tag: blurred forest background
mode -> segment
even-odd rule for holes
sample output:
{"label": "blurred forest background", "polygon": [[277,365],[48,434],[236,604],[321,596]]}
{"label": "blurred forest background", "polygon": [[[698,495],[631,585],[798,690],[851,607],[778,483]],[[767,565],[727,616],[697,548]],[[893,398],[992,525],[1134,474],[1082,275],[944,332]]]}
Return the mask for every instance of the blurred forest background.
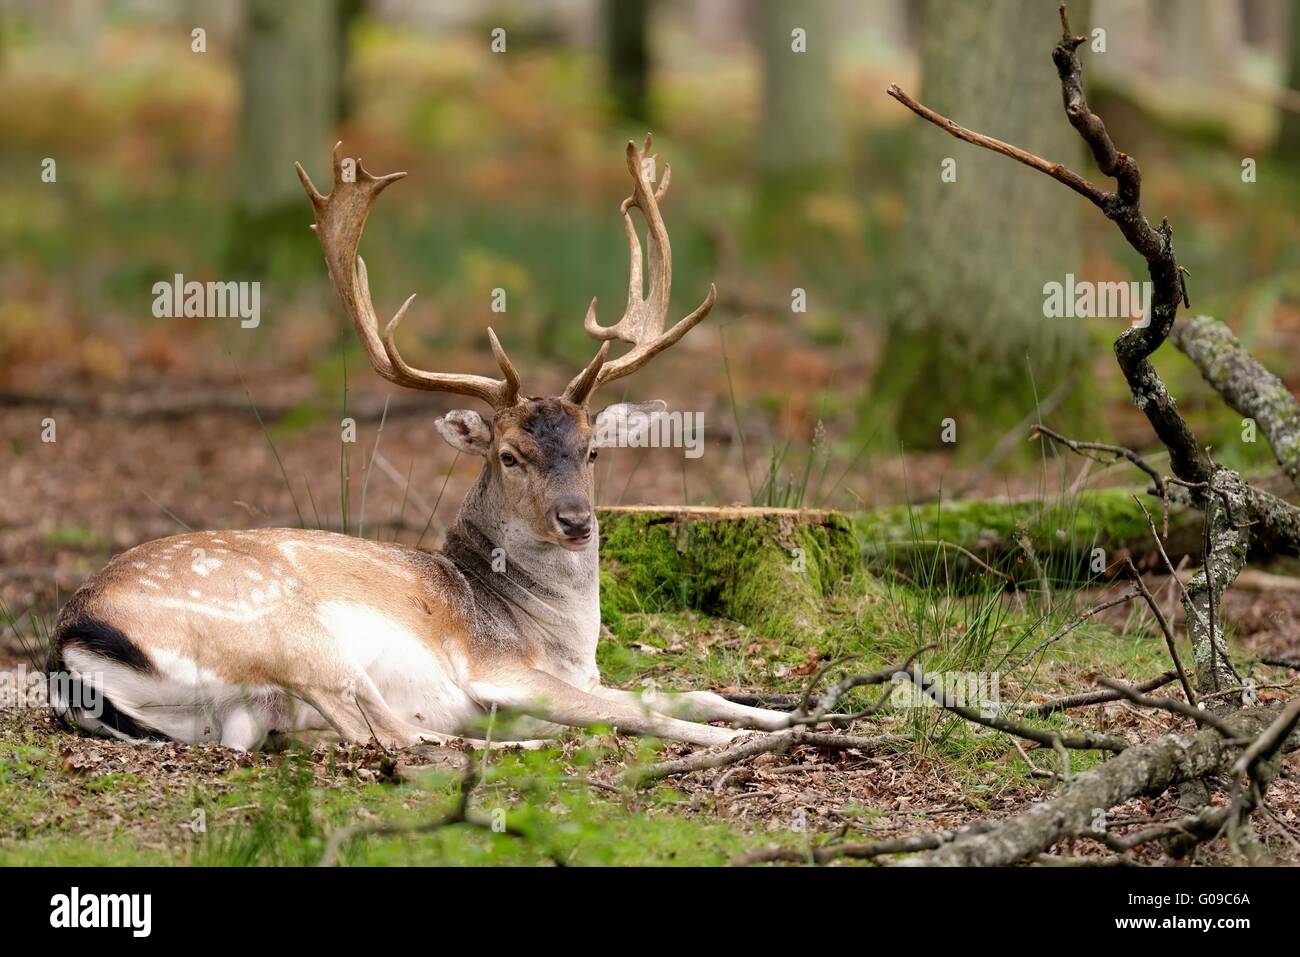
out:
{"label": "blurred forest background", "polygon": [[[1144,266],[1096,211],[1046,177],[948,138],[884,95],[893,81],[956,121],[1100,177],[1064,117],[1050,50],[1060,31],[1051,0],[803,0],[439,0],[212,0],[0,0],[0,522],[8,564],[69,587],[107,552],[179,528],[308,523],[357,530],[366,500],[365,533],[433,541],[478,470],[439,441],[432,420],[451,397],[403,394],[372,374],[331,291],[293,160],[324,187],[335,139],[374,172],[409,171],[376,205],[362,245],[380,318],[418,292],[402,333],[405,355],[429,369],[494,373],[485,328],[494,325],[534,394],[553,394],[593,353],[581,319],[593,294],[606,324],[622,312],[628,265],[617,204],[629,191],[622,146],[650,129],[675,184],[663,207],[676,254],[672,321],[691,310],[716,280],[718,307],[681,345],[603,400],[654,398],[706,414],[705,456],[687,461],[678,450],[627,450],[601,458],[600,502],[733,503],[845,507],[950,496],[1032,494],[1046,482],[1073,482],[1080,462],[1042,461],[1039,445],[1017,441],[1034,414],[1076,435],[1152,448],[1153,436],[1128,397],[1110,350],[1121,319],[1044,319],[1043,284],[1066,279],[1145,280]],[[1140,159],[1148,213],[1172,222],[1194,309],[1224,319],[1295,390],[1300,380],[1300,4],[1282,0],[1092,0],[1071,5],[1075,28],[1104,29],[1104,52],[1084,51],[1091,99],[1122,148]],[[1196,427],[1227,465],[1269,468],[1267,445],[1246,443],[1189,363],[1168,345],[1154,358]],[[261,282],[261,324],[243,329],[237,319],[154,318],[154,282],[184,279]],[[339,444],[344,413],[359,420],[357,443]],[[506,290],[506,314],[492,312],[493,289]],[[944,159],[956,159],[956,182],[941,181]],[[57,442],[41,441],[46,418],[57,423]],[[956,442],[942,441],[945,418],[956,422]]]}

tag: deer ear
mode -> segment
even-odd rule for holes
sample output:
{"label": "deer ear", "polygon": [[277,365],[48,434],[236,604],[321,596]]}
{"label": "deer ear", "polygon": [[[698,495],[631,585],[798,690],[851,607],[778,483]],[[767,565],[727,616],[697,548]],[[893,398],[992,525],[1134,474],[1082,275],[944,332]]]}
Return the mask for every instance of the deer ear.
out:
{"label": "deer ear", "polygon": [[648,402],[618,403],[607,407],[597,415],[593,427],[595,446],[599,448],[619,447],[624,444],[623,439],[632,427],[645,427],[645,420],[651,415],[666,411],[667,405],[663,400],[653,400]]}
{"label": "deer ear", "polygon": [[454,410],[435,420],[435,426],[444,439],[453,447],[466,454],[485,456],[490,452],[492,439],[491,427],[478,412],[470,410]]}

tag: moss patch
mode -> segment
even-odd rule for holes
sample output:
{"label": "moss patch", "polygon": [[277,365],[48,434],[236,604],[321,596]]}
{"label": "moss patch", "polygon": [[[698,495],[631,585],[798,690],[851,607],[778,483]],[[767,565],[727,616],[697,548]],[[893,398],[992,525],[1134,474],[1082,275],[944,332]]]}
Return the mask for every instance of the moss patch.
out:
{"label": "moss patch", "polygon": [[[1159,524],[1161,505],[1138,487],[1087,491],[1057,499],[1000,502],[979,500],[881,508],[855,515],[854,524],[861,538],[865,563],[869,569],[934,563],[963,575],[978,568],[971,560],[954,549],[944,549],[938,542],[964,547],[1017,581],[1029,580],[1036,572],[1015,540],[1023,529],[1050,578],[1060,581],[1085,581],[1096,576],[1092,550],[1102,548],[1104,566],[1127,551],[1144,553],[1151,550],[1150,529],[1133,495],[1137,493]],[[1200,553],[1200,512],[1171,504],[1167,548],[1175,563],[1183,552]]]}
{"label": "moss patch", "polygon": [[[1151,550],[1150,530],[1134,495],[1138,493],[1159,523],[1161,505],[1138,487],[1087,491],[1054,499],[1002,502],[982,500],[881,508],[854,515],[828,511],[757,508],[626,507],[601,509],[603,621],[617,631],[625,615],[687,611],[734,619],[769,637],[819,633],[826,603],[840,583],[865,569],[877,573],[893,567],[926,581],[939,577],[974,588],[985,570],[953,546],[961,546],[1017,582],[1034,582],[1039,572],[1016,540],[1023,530],[1046,576],[1054,582],[1089,582],[1127,552],[1144,554]],[[1171,505],[1168,552],[1175,562],[1184,554],[1200,554],[1200,512]]]}
{"label": "moss patch", "polygon": [[599,512],[602,538],[602,617],[615,627],[625,614],[690,610],[734,619],[769,635],[816,630],[823,603],[842,580],[858,572],[860,551],[850,517],[835,512],[783,509],[607,508]]}

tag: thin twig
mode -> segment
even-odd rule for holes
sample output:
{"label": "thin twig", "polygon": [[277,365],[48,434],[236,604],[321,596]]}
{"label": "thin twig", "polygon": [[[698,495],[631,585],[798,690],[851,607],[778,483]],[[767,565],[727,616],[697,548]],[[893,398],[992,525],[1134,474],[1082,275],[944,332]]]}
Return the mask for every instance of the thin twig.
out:
{"label": "thin twig", "polygon": [[1090,607],[1072,619],[1056,632],[1033,649],[1015,666],[1018,668],[1023,667],[1037,655],[1052,644],[1064,638],[1074,630],[1104,610],[1123,604],[1139,597],[1140,593],[1135,591],[1126,593],[1113,599],[1106,600]]}
{"label": "thin twig", "polygon": [[1179,657],[1173,632],[1158,603],[1145,584],[1140,574],[1131,559],[1126,559],[1126,571],[1140,594],[1148,605],[1156,619],[1164,636],[1174,667],[1178,674],[1181,685],[1189,703],[1195,707],[1197,701]]}
{"label": "thin twig", "polygon": [[1105,750],[1118,753],[1129,748],[1129,742],[1117,736],[1089,731],[1074,733],[1037,728],[1011,721],[995,715],[987,716],[976,709],[945,702],[941,697],[936,695],[934,687],[913,672],[902,672],[931,700],[940,707],[974,723],[987,727],[1053,748],[1063,747],[1075,750]]}
{"label": "thin twig", "polygon": [[1209,725],[1230,740],[1237,741],[1235,732],[1222,721],[1210,713],[1175,698],[1147,696],[1136,689],[1116,680],[1102,676],[1097,679],[1098,683],[1109,689],[1116,691],[1134,703],[1145,707],[1165,710],[1180,716],[1189,718],[1201,725]]}
{"label": "thin twig", "polygon": [[[1113,690],[1080,693],[1059,698],[1020,709],[1021,715],[1039,717],[1079,707],[1110,702],[1125,697],[1121,692]],[[1177,679],[1179,672],[1171,669],[1147,681],[1133,687],[1140,692],[1148,692],[1164,686]]]}
{"label": "thin twig", "polygon": [[617,777],[618,784],[637,788],[666,777],[725,766],[765,753],[785,751],[792,747],[811,746],[835,750],[860,750],[866,752],[901,748],[909,742],[907,738],[897,735],[884,735],[869,737],[810,731],[799,726],[787,731],[757,734],[745,737],[722,749],[696,752],[680,758],[640,767],[629,768]]}
{"label": "thin twig", "polygon": [[460,783],[457,802],[453,809],[441,817],[413,824],[389,822],[355,825],[336,830],[329,834],[326,845],[318,866],[327,867],[336,865],[343,847],[359,838],[368,836],[425,833],[443,828],[462,824],[490,831],[498,831],[522,838],[528,837],[524,832],[506,823],[495,829],[492,823],[471,816],[469,810],[471,797],[480,780],[474,755],[471,751],[466,753],[466,765]]}
{"label": "thin twig", "polygon": [[[1134,451],[1125,447],[1106,443],[1081,441],[1072,439],[1042,425],[1036,425],[1029,436],[1041,435],[1066,446],[1076,453],[1103,464],[1109,464],[1122,459],[1129,461],[1151,478],[1159,495],[1164,500],[1167,496],[1166,484],[1159,472]],[[1086,454],[1091,451],[1102,452],[1112,456],[1108,461]]]}
{"label": "thin twig", "polygon": [[829,670],[839,664],[860,657],[855,654],[844,656],[820,669],[806,687],[801,703],[788,717],[789,726],[810,725],[825,721],[840,725],[845,725],[877,713],[888,699],[888,692],[880,697],[875,703],[860,711],[849,715],[834,715],[828,713],[846,693],[857,687],[879,685],[892,681],[895,674],[906,671],[921,654],[934,649],[936,645],[931,643],[914,650],[905,661],[874,672],[857,675],[847,675],[824,693],[815,707],[809,710],[812,691]]}
{"label": "thin twig", "polygon": [[1049,175],[1079,193],[1104,210],[1108,193],[1085,179],[1062,164],[1053,162],[1010,144],[965,128],[921,104],[899,88],[896,84],[890,84],[886,92],[919,116],[934,124],[959,139],[1009,157]]}

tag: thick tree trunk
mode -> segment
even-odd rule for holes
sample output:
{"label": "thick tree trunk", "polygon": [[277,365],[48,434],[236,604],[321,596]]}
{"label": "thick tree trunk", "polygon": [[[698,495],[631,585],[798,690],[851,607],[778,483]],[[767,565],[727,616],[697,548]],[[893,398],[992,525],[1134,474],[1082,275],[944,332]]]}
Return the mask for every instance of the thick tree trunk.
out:
{"label": "thick tree trunk", "polygon": [[816,187],[839,165],[843,140],[836,117],[833,75],[835,22],[831,0],[810,0],[797,4],[773,0],[764,0],[759,4],[756,28],[763,71],[763,108],[759,141],[756,145],[756,161],[762,176],[763,202],[774,210]]}
{"label": "thick tree trunk", "polygon": [[[1291,90],[1300,91],[1300,4],[1292,3],[1290,11],[1289,50],[1290,61],[1287,84]],[[1284,110],[1279,139],[1279,150],[1283,155],[1293,158],[1300,158],[1300,113],[1293,110]]]}
{"label": "thick tree trunk", "polygon": [[651,0],[605,0],[604,9],[607,72],[615,115],[620,119],[649,123],[648,99],[650,62],[648,42],[648,25]]}
{"label": "thick tree trunk", "polygon": [[[1003,157],[958,143],[933,129],[917,128],[908,184],[908,219],[896,248],[897,293],[886,307],[889,340],[875,395],[900,404],[896,427],[908,445],[936,446],[943,418],[958,419],[959,438],[981,434],[991,439],[1034,404],[1026,353],[1041,392],[1049,392],[1086,346],[1084,323],[1109,321],[1044,317],[1044,284],[1082,273],[1079,237],[1084,206],[1048,179],[1029,176]],[[1070,166],[1078,166],[1083,146],[1065,118],[1050,56],[1051,40],[1060,33],[1055,5],[1006,0],[976,3],[959,0],[929,0],[924,7],[921,52],[923,99],[929,107],[961,124]],[[1072,10],[1084,25],[1083,11]]]}
{"label": "thick tree trunk", "polygon": [[[239,60],[242,95],[238,134],[228,257],[236,268],[264,266],[276,247],[310,249],[311,243],[301,241],[304,214],[309,214],[293,166],[300,160],[308,170],[325,168],[329,138],[337,106],[338,64],[336,0],[285,4],[276,0],[247,0]],[[312,262],[320,252],[311,251]]]}

